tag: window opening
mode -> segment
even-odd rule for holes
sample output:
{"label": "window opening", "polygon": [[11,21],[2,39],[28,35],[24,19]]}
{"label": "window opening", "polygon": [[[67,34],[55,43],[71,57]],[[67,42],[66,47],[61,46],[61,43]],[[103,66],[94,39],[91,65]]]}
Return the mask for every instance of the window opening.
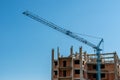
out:
{"label": "window opening", "polygon": [[74,63],[76,64],[80,64],[80,61],[79,60],[75,60]]}
{"label": "window opening", "polygon": [[80,74],[80,70],[75,70],[75,74]]}
{"label": "window opening", "polygon": [[54,74],[57,75],[57,71],[54,71]]}
{"label": "window opening", "polygon": [[63,77],[66,77],[66,70],[64,70],[63,73]]}
{"label": "window opening", "polygon": [[63,61],[63,67],[66,67],[66,61]]}

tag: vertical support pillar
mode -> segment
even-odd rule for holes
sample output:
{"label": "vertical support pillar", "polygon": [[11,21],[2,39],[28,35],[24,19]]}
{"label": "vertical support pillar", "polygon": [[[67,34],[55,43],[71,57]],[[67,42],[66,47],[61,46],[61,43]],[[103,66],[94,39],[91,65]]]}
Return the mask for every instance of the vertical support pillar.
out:
{"label": "vertical support pillar", "polygon": [[70,54],[72,57],[73,53],[73,46],[71,46],[70,50]]}
{"label": "vertical support pillar", "polygon": [[96,52],[97,56],[97,80],[101,80],[101,61],[100,54],[100,50],[97,50],[97,54]]}
{"label": "vertical support pillar", "polygon": [[80,46],[79,51],[80,57],[79,55],[80,59],[80,80],[83,80],[83,74],[82,63],[83,63],[82,58],[82,46],[81,48]]}
{"label": "vertical support pillar", "polygon": [[60,57],[59,46],[58,48],[57,46],[57,50],[58,60]]}
{"label": "vertical support pillar", "polygon": [[85,62],[84,66],[85,72],[85,79],[88,79],[87,70],[88,70],[87,66],[86,62],[87,64],[87,56],[86,52],[84,52],[84,56]]}
{"label": "vertical support pillar", "polygon": [[52,58],[51,71],[51,80],[53,80],[53,77],[54,73],[53,75],[54,71],[54,49],[52,49]]}
{"label": "vertical support pillar", "polygon": [[57,51],[58,57],[57,61],[58,65],[57,67],[58,75],[57,77],[58,79],[59,80],[59,60],[60,56],[59,47],[57,47]]}
{"label": "vertical support pillar", "polygon": [[115,51],[114,56],[114,70],[115,76],[115,80],[119,80],[117,78],[117,61],[116,57],[117,59],[116,53]]}
{"label": "vertical support pillar", "polygon": [[72,66],[71,74],[72,80],[74,80],[74,68],[73,59],[73,55],[72,57],[73,53],[73,46],[71,46],[70,51],[70,55],[72,59],[71,60],[71,68]]}
{"label": "vertical support pillar", "polygon": [[86,62],[87,60],[87,55],[85,51],[84,53],[84,58]]}

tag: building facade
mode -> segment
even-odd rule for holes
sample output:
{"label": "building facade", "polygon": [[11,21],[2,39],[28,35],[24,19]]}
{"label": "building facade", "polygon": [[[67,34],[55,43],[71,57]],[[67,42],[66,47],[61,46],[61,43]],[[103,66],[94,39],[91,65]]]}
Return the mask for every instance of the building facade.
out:
{"label": "building facade", "polygon": [[[59,47],[57,50],[57,59],[54,58],[54,49],[52,49],[52,59],[51,80],[96,80],[96,76],[97,72],[96,70],[97,58],[96,54],[87,54],[86,52],[82,52],[82,48],[83,47],[79,48],[79,52],[74,53],[73,51],[73,47],[70,48],[70,52],[69,56],[66,57],[60,56]],[[119,78],[120,76],[120,66],[119,59],[116,52],[112,52],[114,53],[108,53],[100,54],[101,56],[101,80],[120,80]]]}

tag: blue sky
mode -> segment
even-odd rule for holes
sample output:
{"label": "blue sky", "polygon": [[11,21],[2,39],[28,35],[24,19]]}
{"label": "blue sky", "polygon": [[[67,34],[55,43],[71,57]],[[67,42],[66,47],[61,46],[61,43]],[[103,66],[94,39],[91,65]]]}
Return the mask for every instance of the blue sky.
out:
{"label": "blue sky", "polygon": [[[0,24],[0,76],[0,80],[50,80],[51,78],[51,49],[54,48],[56,52],[56,50],[59,45],[60,49],[60,53],[64,55],[65,56],[69,55],[69,48],[70,48],[72,44],[74,47],[74,51],[78,51],[79,47],[83,45],[83,51],[87,51],[88,53],[92,53],[93,49],[73,39],[42,24],[23,15],[22,12],[26,10],[28,10],[52,22],[53,22],[63,28],[68,29],[76,33],[86,34],[104,38],[104,52],[112,52],[116,51],[120,56],[120,36],[119,38],[120,30],[120,1],[118,0],[28,0],[0,0],[0,19],[1,17]],[[82,37],[95,44],[96,44],[100,41],[98,39],[90,38],[83,36]]]}

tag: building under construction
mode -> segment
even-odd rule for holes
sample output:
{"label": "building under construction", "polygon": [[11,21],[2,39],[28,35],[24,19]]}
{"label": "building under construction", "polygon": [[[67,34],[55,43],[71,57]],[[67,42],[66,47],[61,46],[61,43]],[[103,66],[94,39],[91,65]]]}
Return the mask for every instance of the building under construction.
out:
{"label": "building under construction", "polygon": [[58,51],[58,57],[56,60],[54,57],[54,50],[52,50],[52,80],[120,80],[119,78],[120,74],[119,64],[119,59],[116,52],[111,53],[107,53],[101,54],[99,53],[103,50],[100,47],[101,43],[105,42],[104,41],[102,37],[101,39],[97,45],[94,44],[83,38],[71,31],[63,28],[43,18],[39,17],[39,16],[28,11],[24,11],[23,14],[45,25],[68,36],[91,47],[96,50],[96,54],[89,54],[85,52],[82,52],[82,48],[80,48],[79,52],[74,53],[73,50],[72,46],[70,50],[70,55],[66,57],[60,56],[59,48]]}
{"label": "building under construction", "polygon": [[[73,47],[71,47],[70,50],[70,55],[66,56],[68,57],[60,56],[59,47],[57,50],[57,54],[58,56],[56,60],[54,57],[54,49],[52,49],[52,71],[51,69],[52,77],[51,75],[52,80],[96,80],[97,71],[96,68],[97,62],[97,58],[96,54],[89,54],[85,52],[82,51],[82,46],[79,50],[79,52],[74,53],[73,51]],[[101,80],[120,80],[120,66],[119,59],[116,52],[112,52],[114,53],[108,53],[100,54],[101,70]]]}

